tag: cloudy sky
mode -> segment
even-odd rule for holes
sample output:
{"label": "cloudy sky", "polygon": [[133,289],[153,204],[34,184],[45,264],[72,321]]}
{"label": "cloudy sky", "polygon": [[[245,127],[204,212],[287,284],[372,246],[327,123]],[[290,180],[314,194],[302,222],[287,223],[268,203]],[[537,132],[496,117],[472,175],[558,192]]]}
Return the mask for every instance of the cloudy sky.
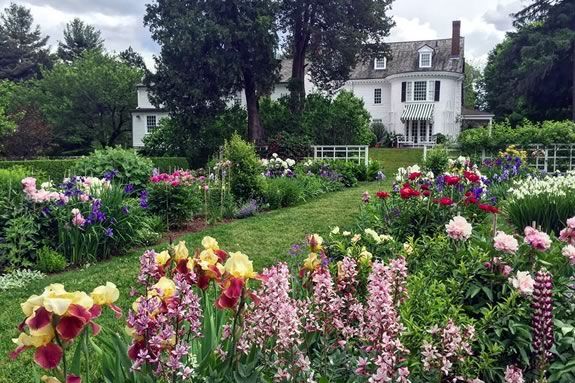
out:
{"label": "cloudy sky", "polygon": [[[510,14],[520,9],[526,0],[395,0],[392,11],[397,25],[392,31],[390,41],[447,38],[451,36],[451,21],[458,19],[462,21],[462,33],[466,39],[465,55],[468,61],[474,64],[483,65],[490,50],[503,39],[505,32],[512,28]],[[153,56],[159,49],[150,37],[149,31],[143,26],[143,17],[146,3],[151,0],[27,0],[15,1],[30,8],[36,21],[41,27],[43,33],[50,36],[50,43],[53,49],[62,38],[62,30],[67,22],[76,17],[101,29],[108,50],[119,51],[131,46],[143,55],[149,68],[153,66]],[[0,0],[0,8],[4,8],[9,4],[10,0]]]}

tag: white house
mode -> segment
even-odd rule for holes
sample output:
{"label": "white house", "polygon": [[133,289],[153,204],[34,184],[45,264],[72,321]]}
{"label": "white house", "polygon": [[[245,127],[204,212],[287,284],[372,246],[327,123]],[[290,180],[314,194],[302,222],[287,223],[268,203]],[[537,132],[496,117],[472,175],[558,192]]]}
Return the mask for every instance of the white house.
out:
{"label": "white house", "polygon": [[[400,135],[399,142],[404,145],[415,145],[434,144],[437,133],[455,138],[460,132],[462,125],[465,121],[488,124],[494,118],[492,114],[462,108],[465,60],[464,55],[464,39],[460,34],[460,21],[453,21],[452,38],[444,39],[390,43],[390,57],[375,57],[371,60],[360,64],[351,72],[350,78],[342,88],[353,92],[356,96],[361,97],[374,122],[382,122],[388,131]],[[133,114],[134,146],[141,146],[141,139],[148,130],[147,119],[156,116],[156,121],[167,114],[163,111],[153,108],[149,102],[145,88],[138,87],[138,109]],[[279,81],[270,97],[276,99],[288,94],[287,83],[291,75],[291,60],[283,60]],[[305,85],[306,94],[317,90],[307,75]],[[245,98],[242,93],[236,100],[245,106]]]}
{"label": "white house", "polygon": [[137,91],[137,108],[131,112],[132,116],[132,122],[133,144],[134,147],[143,147],[143,139],[145,135],[153,131],[158,126],[160,119],[168,117],[168,112],[163,109],[155,107],[150,100],[147,88],[143,85],[138,85],[136,89]]}

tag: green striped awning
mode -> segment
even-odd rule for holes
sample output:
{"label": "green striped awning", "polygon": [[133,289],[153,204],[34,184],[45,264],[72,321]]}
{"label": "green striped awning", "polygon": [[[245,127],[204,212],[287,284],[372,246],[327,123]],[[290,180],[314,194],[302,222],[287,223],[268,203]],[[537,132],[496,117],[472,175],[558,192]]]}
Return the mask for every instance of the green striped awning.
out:
{"label": "green striped awning", "polygon": [[406,104],[401,116],[401,121],[403,122],[411,120],[423,120],[432,121],[433,119],[434,103],[413,103],[411,104]]}

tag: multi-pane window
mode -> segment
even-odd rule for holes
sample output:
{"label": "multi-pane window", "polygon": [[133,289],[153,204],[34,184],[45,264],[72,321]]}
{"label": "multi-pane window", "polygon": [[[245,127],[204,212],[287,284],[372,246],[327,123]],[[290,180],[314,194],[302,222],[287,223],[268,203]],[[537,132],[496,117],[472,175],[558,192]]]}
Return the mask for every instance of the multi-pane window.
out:
{"label": "multi-pane window", "polygon": [[432,53],[430,52],[421,52],[419,55],[419,66],[422,68],[427,68],[431,67]]}
{"label": "multi-pane window", "polygon": [[157,119],[155,115],[148,115],[150,116],[146,116],[146,124],[147,132],[150,133],[157,127]]}
{"label": "multi-pane window", "polygon": [[374,69],[379,70],[380,70],[386,69],[386,58],[384,57],[382,58],[376,58],[374,61]]}
{"label": "multi-pane window", "polygon": [[427,81],[414,81],[413,86],[413,101],[426,101],[427,99]]}
{"label": "multi-pane window", "polygon": [[375,88],[374,91],[374,104],[381,104],[382,102],[382,89],[380,88]]}

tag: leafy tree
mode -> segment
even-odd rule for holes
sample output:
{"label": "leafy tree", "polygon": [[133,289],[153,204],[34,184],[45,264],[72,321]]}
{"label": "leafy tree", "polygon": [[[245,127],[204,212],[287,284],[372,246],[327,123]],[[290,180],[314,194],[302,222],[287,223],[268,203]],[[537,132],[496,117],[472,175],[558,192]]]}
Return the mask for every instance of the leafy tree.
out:
{"label": "leafy tree", "polygon": [[54,126],[55,140],[62,152],[69,154],[83,153],[90,150],[93,145],[105,147],[129,142],[131,127],[130,110],[137,106],[135,87],[142,77],[141,71],[121,62],[114,56],[93,51],[89,51],[70,64],[58,64],[50,71],[43,72],[44,78],[36,82],[30,91],[29,99],[38,104],[50,124]]}
{"label": "leafy tree", "polygon": [[508,33],[505,40],[490,53],[484,74],[485,78],[486,102],[499,119],[509,117],[514,124],[525,118],[537,121],[549,119],[556,120],[570,117],[574,118],[573,109],[574,96],[573,91],[575,43],[575,32],[572,28],[575,23],[575,5],[572,1],[547,0],[543,1],[537,0],[516,15],[517,32]]}
{"label": "leafy tree", "polygon": [[11,104],[13,96],[19,86],[12,82],[4,80],[5,81],[0,81],[0,138],[4,136],[13,132],[16,128],[16,124],[13,119],[9,114],[9,108]]}
{"label": "leafy tree", "polygon": [[291,79],[289,85],[291,100],[290,107],[293,112],[300,112],[303,107],[305,98],[304,80],[308,65],[313,81],[322,89],[335,89],[349,78],[349,73],[360,61],[379,56],[389,56],[389,50],[384,41],[394,23],[388,14],[393,0],[329,0],[325,1],[307,0],[281,0],[280,23],[287,33],[287,50],[293,59]]}
{"label": "leafy tree", "polygon": [[15,130],[2,139],[1,151],[3,156],[11,157],[26,158],[44,156],[54,154],[54,136],[52,126],[49,125],[42,113],[36,105],[30,104],[18,106],[14,111],[13,118],[15,121]]}
{"label": "leafy tree", "polygon": [[468,63],[465,63],[464,93],[464,106],[471,109],[479,108],[480,100],[479,89],[481,85],[482,79],[482,75],[481,70],[474,66]]}
{"label": "leafy tree", "polygon": [[120,52],[118,56],[121,61],[135,68],[138,68],[145,72],[147,69],[143,58],[141,54],[137,52],[130,46],[125,50]]}
{"label": "leafy tree", "polygon": [[33,18],[29,9],[19,5],[11,3],[0,16],[0,79],[7,79],[15,81],[21,81],[26,80],[38,75],[42,66],[51,66],[51,61],[49,50],[46,45],[49,36],[42,36],[39,26],[33,27]]}
{"label": "leafy tree", "polygon": [[84,52],[89,51],[95,51],[102,52],[104,41],[101,36],[101,32],[91,25],[86,24],[78,18],[74,18],[71,22],[67,23],[64,30],[64,41],[60,41],[57,52],[59,58],[69,63],[81,57]]}
{"label": "leafy tree", "polygon": [[150,28],[153,37],[161,46],[161,56],[156,59],[157,73],[148,75],[146,81],[155,94],[154,100],[158,104],[163,104],[172,114],[205,117],[214,116],[225,109],[226,102],[243,89],[246,97],[250,141],[258,141],[264,137],[259,116],[258,99],[270,91],[277,77],[279,63],[273,54],[278,40],[275,28],[274,0],[232,0],[228,1],[172,0],[161,0],[147,6],[145,22]]}

